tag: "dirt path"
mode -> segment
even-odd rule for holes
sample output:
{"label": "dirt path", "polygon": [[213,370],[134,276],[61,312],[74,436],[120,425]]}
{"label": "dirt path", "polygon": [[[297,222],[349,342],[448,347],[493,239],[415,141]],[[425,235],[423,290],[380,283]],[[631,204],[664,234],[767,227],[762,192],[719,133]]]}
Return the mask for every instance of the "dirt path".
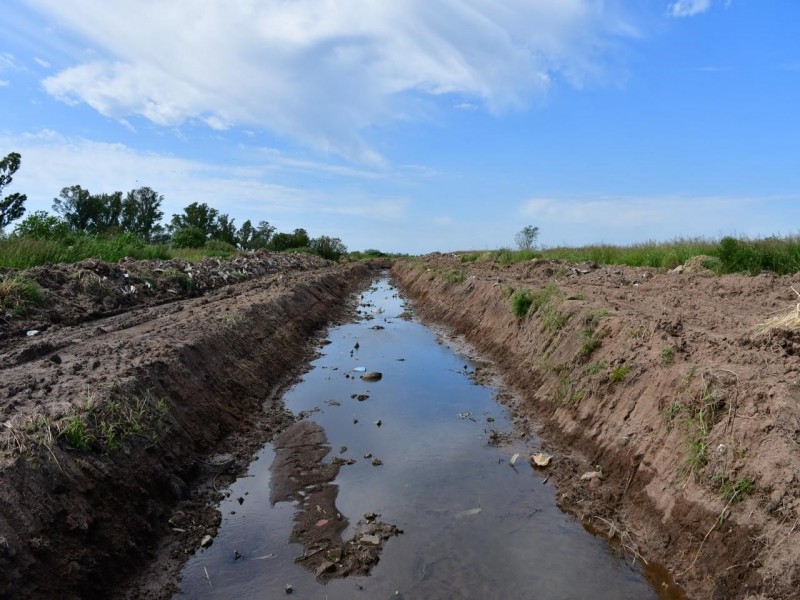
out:
{"label": "dirt path", "polygon": [[[277,391],[299,372],[313,349],[311,342],[324,326],[344,313],[349,295],[367,282],[370,270],[364,265],[333,266],[325,261],[299,259],[283,264],[268,256],[260,263],[249,263],[246,275],[222,276],[245,269],[216,262],[206,273],[218,279],[182,291],[154,285],[161,292],[102,313],[89,306],[115,294],[130,297],[124,286],[111,286],[102,294],[68,295],[77,288],[60,283],[47,288],[46,306],[23,321],[6,320],[0,352],[0,416],[2,420],[0,474],[0,598],[79,598],[119,596],[148,598],[169,597],[180,565],[216,528],[220,516],[208,505],[259,446],[294,421],[284,410]],[[68,277],[86,266],[50,268]],[[119,275],[120,266],[93,265]],[[28,337],[23,334],[33,328],[41,333]],[[59,304],[59,289],[68,300]]]}
{"label": "dirt path", "polygon": [[[559,504],[633,553],[664,564],[692,598],[796,598],[800,584],[800,391],[800,336],[789,331],[758,335],[754,328],[770,315],[789,311],[796,301],[797,277],[715,277],[702,273],[660,273],[654,270],[534,261],[506,267],[481,262],[465,265],[458,257],[438,255],[397,263],[391,272],[403,291],[415,299],[415,311],[458,332],[498,362],[525,400],[515,408],[520,425],[537,421],[556,458],[550,472],[559,489]],[[530,317],[516,318],[512,312],[512,296],[527,290],[533,303]]]}

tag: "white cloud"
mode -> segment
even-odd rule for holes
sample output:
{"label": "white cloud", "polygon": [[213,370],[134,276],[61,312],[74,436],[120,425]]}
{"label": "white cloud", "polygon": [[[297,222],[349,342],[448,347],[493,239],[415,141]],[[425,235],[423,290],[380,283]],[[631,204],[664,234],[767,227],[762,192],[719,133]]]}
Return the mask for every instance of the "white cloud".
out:
{"label": "white cloud", "polygon": [[711,6],[711,0],[677,0],[670,5],[669,10],[670,14],[674,17],[688,17],[708,11]]}
{"label": "white cloud", "polygon": [[7,87],[10,83],[8,80],[0,80],[0,87]]}
{"label": "white cloud", "polygon": [[38,57],[34,57],[33,59],[37,64],[43,68],[47,69],[51,68],[51,64],[45,60]]}
{"label": "white cloud", "polygon": [[393,120],[414,118],[418,104],[414,98],[456,94],[464,105],[479,103],[493,113],[523,108],[535,97],[544,93],[558,77],[577,85],[602,76],[604,56],[616,37],[635,33],[612,3],[595,0],[406,0],[402,2],[295,0],[207,0],[201,3],[165,3],[155,0],[72,0],[29,0],[30,4],[83,39],[97,53],[95,59],[64,69],[44,81],[46,91],[67,102],[88,104],[104,115],[118,119],[138,115],[164,127],[199,121],[219,130],[231,126],[260,127],[304,141],[320,150],[367,162],[379,163],[381,158],[363,138],[370,128]]}

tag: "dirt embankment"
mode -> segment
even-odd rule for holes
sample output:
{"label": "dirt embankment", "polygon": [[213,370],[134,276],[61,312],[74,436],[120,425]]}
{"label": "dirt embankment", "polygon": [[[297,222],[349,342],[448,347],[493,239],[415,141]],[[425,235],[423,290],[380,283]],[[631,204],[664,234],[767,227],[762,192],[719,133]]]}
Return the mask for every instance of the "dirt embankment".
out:
{"label": "dirt embankment", "polygon": [[[798,598],[800,582],[800,334],[786,331],[759,334],[755,327],[770,315],[785,313],[796,304],[797,278],[768,275],[716,277],[701,273],[666,273],[645,269],[533,261],[506,267],[480,262],[465,265],[456,256],[430,255],[420,260],[397,262],[391,272],[402,291],[414,299],[415,310],[425,318],[448,325],[497,361],[524,399],[515,409],[520,424],[542,423],[539,433],[557,456],[548,471],[558,488],[560,505],[600,532],[610,532],[625,549],[665,565],[691,598]],[[527,316],[514,316],[513,302],[521,312],[526,303],[523,291],[531,305]]]}
{"label": "dirt embankment", "polygon": [[[283,408],[278,391],[301,370],[314,348],[309,340],[347,308],[349,295],[367,282],[371,271],[364,265],[335,265],[301,257],[285,264],[268,256],[258,264],[214,263],[205,273],[220,280],[207,285],[202,297],[184,298],[201,293],[197,266],[189,285],[173,287],[128,266],[95,264],[48,268],[64,276],[59,284],[36,272],[30,277],[49,282],[44,307],[22,320],[8,319],[0,349],[0,449],[0,598],[98,598],[124,595],[139,598],[163,598],[171,595],[180,565],[219,524],[219,514],[209,505],[237,469],[243,467],[256,448],[295,420]],[[168,268],[167,276],[185,284],[189,278]],[[163,267],[136,263],[138,268],[152,271]],[[32,337],[24,336],[26,327],[41,331]],[[142,579],[142,569],[149,564],[149,573]]]}

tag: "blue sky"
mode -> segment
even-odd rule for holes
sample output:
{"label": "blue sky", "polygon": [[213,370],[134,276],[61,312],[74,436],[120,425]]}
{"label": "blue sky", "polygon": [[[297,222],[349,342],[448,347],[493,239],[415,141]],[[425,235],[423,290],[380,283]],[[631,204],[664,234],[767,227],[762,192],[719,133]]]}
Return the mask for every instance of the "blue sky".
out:
{"label": "blue sky", "polygon": [[374,248],[413,253],[512,246],[515,233],[528,223],[540,227],[542,244],[630,243],[693,236],[797,234],[800,227],[800,3],[793,0],[409,0],[394,3],[363,0],[209,0],[190,2],[143,0],[5,0],[0,49],[0,154],[19,151],[23,163],[10,190],[28,193],[27,211],[48,210],[62,187],[78,184],[96,193],[150,186],[163,194],[166,217],[194,201],[207,203],[241,222],[267,220],[283,232],[304,226],[311,235],[339,236],[350,249]]}

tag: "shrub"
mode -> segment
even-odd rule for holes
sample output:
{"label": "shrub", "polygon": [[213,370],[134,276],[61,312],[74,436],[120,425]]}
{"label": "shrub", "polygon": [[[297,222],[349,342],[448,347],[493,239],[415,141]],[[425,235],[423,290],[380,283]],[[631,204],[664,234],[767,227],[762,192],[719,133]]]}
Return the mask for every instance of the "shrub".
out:
{"label": "shrub", "polygon": [[630,366],[626,364],[623,364],[613,368],[611,372],[609,377],[612,382],[618,382],[624,380],[630,372]]}
{"label": "shrub", "polygon": [[514,316],[520,319],[528,315],[530,309],[533,303],[533,298],[529,291],[515,291],[511,297],[512,313],[513,311]]}
{"label": "shrub", "polygon": [[6,277],[0,281],[0,306],[11,311],[18,316],[24,316],[32,308],[41,305],[43,298],[42,292],[40,286],[35,282],[22,275],[17,275],[12,278]]}
{"label": "shrub", "polygon": [[203,247],[206,243],[206,236],[204,231],[198,227],[189,226],[179,229],[173,234],[172,241],[172,246],[176,248],[198,248]]}

